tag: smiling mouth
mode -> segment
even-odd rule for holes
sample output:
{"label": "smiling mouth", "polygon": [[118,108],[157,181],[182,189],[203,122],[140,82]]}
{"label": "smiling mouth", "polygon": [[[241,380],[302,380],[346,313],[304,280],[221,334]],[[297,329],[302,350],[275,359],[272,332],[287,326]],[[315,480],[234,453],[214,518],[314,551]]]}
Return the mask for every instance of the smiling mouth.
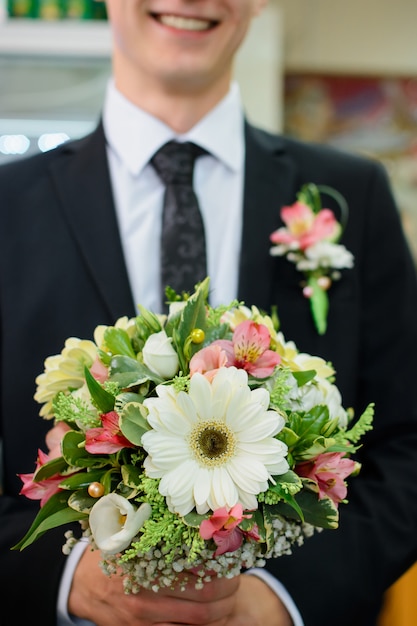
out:
{"label": "smiling mouth", "polygon": [[192,18],[175,15],[165,14],[152,14],[152,17],[162,24],[179,30],[196,31],[200,32],[209,30],[216,26],[216,22],[214,21],[197,18]]}

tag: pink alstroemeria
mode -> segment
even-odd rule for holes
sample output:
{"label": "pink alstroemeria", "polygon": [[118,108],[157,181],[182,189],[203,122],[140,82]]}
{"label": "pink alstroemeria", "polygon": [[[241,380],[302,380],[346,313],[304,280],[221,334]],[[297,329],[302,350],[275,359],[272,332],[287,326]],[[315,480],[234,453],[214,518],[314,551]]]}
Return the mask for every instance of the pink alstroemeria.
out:
{"label": "pink alstroemeria", "polygon": [[189,368],[190,366],[190,376],[197,372],[202,374],[211,382],[218,370],[222,367],[226,366],[228,359],[227,355],[220,345],[211,344],[194,354],[190,361]]}
{"label": "pink alstroemeria", "polygon": [[287,226],[278,229],[271,234],[270,238],[273,243],[285,245],[292,249],[304,251],[311,246],[321,241],[335,240],[340,230],[340,226],[333,213],[330,209],[323,209],[316,213],[307,205],[298,201],[292,205],[283,207],[281,211],[281,218]]}
{"label": "pink alstroemeria", "polygon": [[101,383],[104,383],[109,377],[108,369],[101,361],[97,357],[90,368],[90,372],[95,379]]}
{"label": "pink alstroemeria", "polygon": [[117,452],[123,448],[135,446],[121,433],[119,425],[119,417],[116,411],[111,411],[101,415],[103,427],[92,428],[86,431],[86,443],[85,447],[88,452],[92,454],[111,454]]}
{"label": "pink alstroemeria", "polygon": [[52,496],[60,491],[59,485],[64,477],[58,474],[37,482],[33,480],[34,476],[39,469],[41,467],[51,460],[50,456],[38,448],[38,455],[35,472],[26,474],[17,474],[24,484],[20,491],[20,494],[25,496],[29,499],[36,500],[40,500],[40,506],[42,507],[50,498]]}
{"label": "pink alstroemeria", "polygon": [[60,457],[61,455],[61,446],[62,440],[66,432],[70,431],[72,429],[64,422],[57,422],[48,432],[46,435],[46,443],[49,451],[48,456],[49,460]]}
{"label": "pink alstroemeria", "polygon": [[228,511],[225,507],[217,509],[209,519],[203,521],[200,525],[199,533],[204,540],[213,539],[217,547],[214,556],[218,556],[227,552],[235,552],[242,544],[244,537],[248,537],[256,541],[260,540],[256,523],[250,531],[244,531],[237,526],[245,519],[250,519],[252,515],[243,515],[243,509],[242,504],[238,503]]}
{"label": "pink alstroemeria", "polygon": [[328,452],[319,455],[315,460],[303,462],[296,466],[295,471],[299,476],[311,479],[317,483],[319,490],[319,499],[328,496],[336,505],[347,497],[347,487],[344,480],[355,470],[356,464],[352,459],[344,458],[343,453],[335,452]]}
{"label": "pink alstroemeria", "polygon": [[265,378],[271,376],[276,365],[280,362],[280,358],[279,354],[269,349],[271,338],[269,330],[265,325],[254,322],[250,320],[245,320],[238,325],[234,331],[232,340],[217,340],[211,345],[218,345],[224,350],[227,356],[227,367],[234,366],[238,368],[243,369],[256,378]]}

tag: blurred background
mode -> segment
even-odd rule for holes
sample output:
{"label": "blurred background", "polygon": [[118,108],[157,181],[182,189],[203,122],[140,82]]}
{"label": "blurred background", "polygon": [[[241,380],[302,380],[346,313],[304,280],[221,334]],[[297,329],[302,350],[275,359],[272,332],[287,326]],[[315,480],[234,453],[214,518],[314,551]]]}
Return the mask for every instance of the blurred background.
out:
{"label": "blurred background", "polygon": [[[417,7],[415,0],[350,0],[349,4],[330,0],[270,0],[266,10],[255,21],[236,62],[236,77],[240,84],[249,118],[264,128],[366,154],[383,162],[390,176],[412,250],[417,261],[417,38],[415,34]],[[0,163],[51,148],[65,140],[83,135],[93,128],[100,114],[105,85],[110,72],[110,35],[104,2],[97,0],[0,0]]]}

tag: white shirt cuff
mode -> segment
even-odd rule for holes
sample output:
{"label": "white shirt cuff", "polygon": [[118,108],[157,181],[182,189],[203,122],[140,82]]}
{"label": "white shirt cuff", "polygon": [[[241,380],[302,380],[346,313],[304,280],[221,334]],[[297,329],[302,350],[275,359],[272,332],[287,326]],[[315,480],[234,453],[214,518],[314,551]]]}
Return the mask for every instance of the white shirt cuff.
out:
{"label": "white shirt cuff", "polygon": [[58,596],[57,609],[57,626],[95,626],[92,622],[69,615],[68,610],[68,598],[75,570],[80,559],[88,545],[88,541],[82,539],[77,543],[75,544],[67,558],[61,579]]}
{"label": "white shirt cuff", "polygon": [[255,575],[264,581],[277,595],[285,606],[293,621],[294,626],[304,626],[304,623],[300,614],[292,598],[282,583],[280,582],[267,571],[261,568],[254,568],[244,573],[248,575]]}

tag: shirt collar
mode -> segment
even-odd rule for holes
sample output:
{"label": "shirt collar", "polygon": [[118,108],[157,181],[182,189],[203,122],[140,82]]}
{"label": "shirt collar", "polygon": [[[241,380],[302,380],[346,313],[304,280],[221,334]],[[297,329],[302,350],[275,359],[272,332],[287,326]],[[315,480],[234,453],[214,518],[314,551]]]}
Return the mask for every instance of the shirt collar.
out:
{"label": "shirt collar", "polygon": [[103,112],[103,123],[106,137],[110,147],[133,175],[138,175],[147,164],[152,156],[163,144],[172,139],[195,142],[220,160],[229,168],[237,172],[243,168],[244,142],[244,118],[238,83],[233,83],[227,95],[203,118],[189,131],[182,135],[175,134],[173,130],[160,120],[134,105],[117,90],[113,80],[110,80],[107,86]]}

